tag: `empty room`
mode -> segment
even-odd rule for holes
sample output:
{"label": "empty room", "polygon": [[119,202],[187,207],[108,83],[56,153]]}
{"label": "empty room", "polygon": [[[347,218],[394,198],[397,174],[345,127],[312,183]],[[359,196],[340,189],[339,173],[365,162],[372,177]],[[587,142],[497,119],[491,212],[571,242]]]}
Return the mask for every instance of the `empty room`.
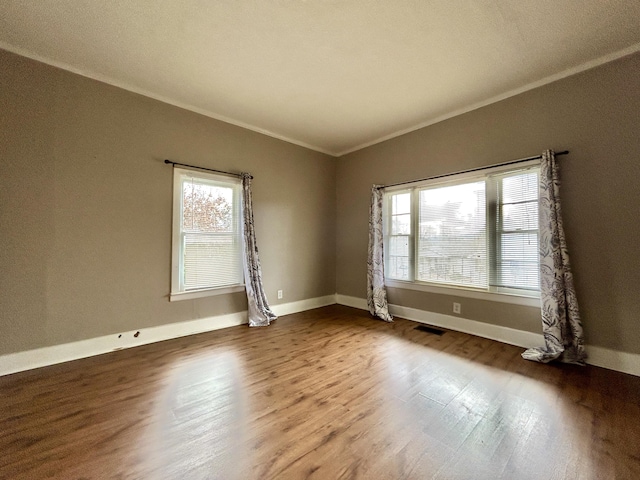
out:
{"label": "empty room", "polygon": [[0,12],[0,479],[323,479],[639,479],[640,473],[640,2],[628,0],[398,1],[393,2],[308,0],[244,1],[58,0],[54,2],[2,0]]}

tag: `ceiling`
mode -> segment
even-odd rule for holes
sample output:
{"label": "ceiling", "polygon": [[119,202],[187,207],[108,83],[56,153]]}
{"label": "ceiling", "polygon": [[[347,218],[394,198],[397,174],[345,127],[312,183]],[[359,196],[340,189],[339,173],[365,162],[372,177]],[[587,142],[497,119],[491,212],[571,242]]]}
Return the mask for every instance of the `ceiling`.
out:
{"label": "ceiling", "polygon": [[197,112],[320,151],[338,156],[492,102],[640,50],[640,2],[636,0],[289,0],[165,0],[66,0],[46,1],[4,0],[0,3],[0,47]]}

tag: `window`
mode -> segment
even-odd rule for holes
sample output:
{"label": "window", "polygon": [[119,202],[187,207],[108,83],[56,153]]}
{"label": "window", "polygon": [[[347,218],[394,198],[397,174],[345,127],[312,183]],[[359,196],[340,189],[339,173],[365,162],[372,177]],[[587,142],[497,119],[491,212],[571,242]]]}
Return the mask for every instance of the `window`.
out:
{"label": "window", "polygon": [[240,179],[178,168],[174,169],[172,270],[172,278],[171,301],[242,290],[243,285],[241,221],[241,192]]}
{"label": "window", "polygon": [[539,296],[538,238],[538,182],[539,168],[537,163],[528,162],[515,169],[493,169],[478,173],[456,175],[419,184],[411,188],[389,189],[385,192],[385,274],[393,286],[417,285],[462,288],[481,292],[510,294],[534,297]]}

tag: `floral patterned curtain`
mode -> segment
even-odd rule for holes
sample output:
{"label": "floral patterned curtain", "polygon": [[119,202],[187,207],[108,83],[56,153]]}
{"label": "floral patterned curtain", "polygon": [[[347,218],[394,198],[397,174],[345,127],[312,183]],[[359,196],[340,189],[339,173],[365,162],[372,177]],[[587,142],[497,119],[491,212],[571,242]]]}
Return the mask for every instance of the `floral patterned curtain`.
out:
{"label": "floral patterned curtain", "polygon": [[242,181],[244,260],[244,267],[245,285],[248,302],[248,312],[249,326],[267,326],[278,317],[270,309],[263,287],[262,276],[255,235],[252,204],[251,182],[252,176],[246,172],[241,175]]}
{"label": "floral patterned curtain", "polygon": [[584,364],[586,357],[582,327],[569,259],[561,214],[559,191],[560,186],[559,169],[553,151],[547,150],[542,155],[539,189],[539,243],[541,308],[543,332],[546,346],[527,350],[521,355],[526,359],[546,363],[556,359],[566,363]]}
{"label": "floral patterned curtain", "polygon": [[369,230],[368,260],[367,281],[367,301],[370,313],[388,322],[394,321],[388,310],[387,297],[384,281],[383,229],[383,219],[382,210],[383,194],[381,190],[374,185],[372,189],[372,193],[370,209]]}

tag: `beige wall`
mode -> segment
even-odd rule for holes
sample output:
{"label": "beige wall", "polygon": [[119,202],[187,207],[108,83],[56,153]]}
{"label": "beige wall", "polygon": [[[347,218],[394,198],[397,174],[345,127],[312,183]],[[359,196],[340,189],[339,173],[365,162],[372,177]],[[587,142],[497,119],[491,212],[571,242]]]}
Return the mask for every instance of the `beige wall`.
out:
{"label": "beige wall", "polygon": [[[335,165],[336,159],[2,51],[0,51],[0,234],[0,355],[108,334],[246,310],[244,293],[169,303],[172,193],[172,170],[162,162],[165,158],[212,168],[252,172],[256,229],[267,295],[273,305],[335,293]],[[277,300],[276,289],[284,290],[284,300]]]}
{"label": "beige wall", "polygon": [[[640,354],[640,106],[640,53],[617,61],[342,157],[337,168],[338,231],[337,236],[337,291],[341,294],[364,298],[366,294],[367,214],[371,183],[387,184],[472,168],[537,154],[548,148],[571,151],[570,155],[560,157],[563,184],[562,195],[566,230],[587,340],[590,344]],[[466,317],[489,323],[540,332],[538,309],[460,298]],[[390,289],[390,302],[410,307],[449,314],[454,297]]]}

